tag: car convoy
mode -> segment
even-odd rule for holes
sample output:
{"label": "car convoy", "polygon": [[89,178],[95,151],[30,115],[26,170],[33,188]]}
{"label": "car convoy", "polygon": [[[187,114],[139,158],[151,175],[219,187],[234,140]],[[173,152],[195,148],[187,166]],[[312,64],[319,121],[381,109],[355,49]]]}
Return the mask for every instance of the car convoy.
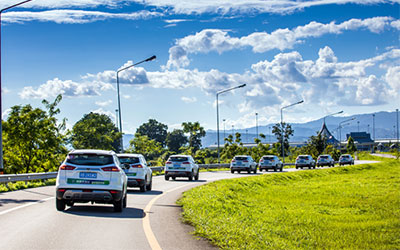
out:
{"label": "car convoy", "polygon": [[[76,203],[92,203],[112,204],[115,212],[121,212],[127,205],[127,189],[133,187],[139,187],[141,192],[152,191],[152,171],[144,156],[140,154],[117,154],[113,151],[80,149],[70,151],[59,168],[56,183],[56,210],[63,211],[68,206],[72,207]],[[164,174],[166,182],[170,179],[174,180],[178,177],[188,178],[188,181],[199,180],[199,167],[191,155],[171,155],[165,163]],[[276,171],[282,171],[284,165],[278,157],[274,155],[265,155],[261,157],[258,163],[249,155],[238,155],[233,157],[230,166],[231,173],[243,171],[249,173],[257,173],[257,168],[262,172],[270,169]],[[330,155],[325,154],[318,157],[317,162],[309,155],[300,155],[296,158],[295,165],[296,169],[301,168],[308,167],[309,169],[324,166],[333,167],[335,162]],[[340,166],[345,165],[354,165],[354,160],[350,154],[345,154],[340,156],[338,163]]]}

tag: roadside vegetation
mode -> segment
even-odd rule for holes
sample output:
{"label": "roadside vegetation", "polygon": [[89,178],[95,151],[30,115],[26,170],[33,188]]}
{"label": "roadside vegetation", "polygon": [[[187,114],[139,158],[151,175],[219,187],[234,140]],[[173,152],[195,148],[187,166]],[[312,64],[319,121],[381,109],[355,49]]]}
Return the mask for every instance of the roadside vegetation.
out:
{"label": "roadside vegetation", "polygon": [[14,183],[0,184],[0,193],[3,192],[14,191],[22,189],[33,188],[37,187],[46,186],[55,185],[56,179],[50,179],[46,180],[35,180],[26,182],[22,181],[19,181]]}
{"label": "roadside vegetation", "polygon": [[223,249],[400,249],[400,162],[395,160],[384,160],[382,163],[287,173],[217,181],[185,192],[183,196],[178,202],[183,208],[183,217],[184,221],[194,226],[196,235],[207,238],[214,244]]}

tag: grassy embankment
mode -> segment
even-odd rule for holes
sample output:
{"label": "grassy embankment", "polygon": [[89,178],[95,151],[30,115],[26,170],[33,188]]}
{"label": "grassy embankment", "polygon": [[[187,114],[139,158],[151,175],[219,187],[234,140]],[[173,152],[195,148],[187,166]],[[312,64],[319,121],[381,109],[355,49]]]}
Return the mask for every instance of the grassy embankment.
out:
{"label": "grassy embankment", "polygon": [[0,193],[3,192],[20,190],[21,189],[33,188],[43,186],[55,185],[56,179],[50,179],[46,180],[40,180],[24,182],[25,181],[20,181],[13,183],[4,184],[0,184]]}
{"label": "grassy embankment", "polygon": [[195,188],[185,193],[178,203],[183,205],[183,219],[195,227],[195,234],[209,239],[212,243],[223,249],[400,249],[400,162],[395,160],[384,160],[382,163],[295,172],[218,181]]}

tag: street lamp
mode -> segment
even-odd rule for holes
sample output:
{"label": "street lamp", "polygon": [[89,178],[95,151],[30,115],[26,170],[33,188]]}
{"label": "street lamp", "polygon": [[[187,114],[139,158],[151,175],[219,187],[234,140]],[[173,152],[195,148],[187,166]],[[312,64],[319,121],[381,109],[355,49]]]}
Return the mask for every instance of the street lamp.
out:
{"label": "street lamp", "polygon": [[327,115],[323,117],[323,120],[325,124],[325,120],[328,116],[332,116],[343,113],[343,110],[341,111]]}
{"label": "street lamp", "polygon": [[341,128],[343,123],[354,120],[355,119],[357,118],[354,117],[349,119],[348,119],[339,123],[339,144],[341,144]]}
{"label": "street lamp", "polygon": [[225,132],[225,123],[226,119],[223,119],[224,133],[224,144],[225,142],[226,135]]}
{"label": "street lamp", "polygon": [[[219,103],[218,98],[220,94],[233,90],[239,88],[245,87],[246,85],[247,84],[244,84],[230,88],[219,91],[216,94],[216,100],[217,118],[217,147],[218,159],[218,163],[220,163],[220,149],[219,132]],[[232,126],[233,128],[233,125]]]}
{"label": "street lamp", "polygon": [[282,151],[283,163],[285,162],[284,147],[284,137],[283,120],[283,109],[299,104],[303,103],[304,102],[302,99],[301,101],[291,104],[287,106],[282,107],[281,110],[281,145]]}
{"label": "street lamp", "polygon": [[259,138],[258,134],[259,136],[258,131],[258,113],[257,112],[255,113],[256,119],[256,128],[257,140]]}
{"label": "street lamp", "polygon": [[4,173],[3,172],[3,147],[2,142],[3,144],[2,133],[2,86],[1,77],[2,79],[1,72],[1,63],[2,65],[1,58],[1,14],[5,11],[23,4],[29,2],[33,0],[26,0],[8,7],[4,8],[0,10],[0,114],[1,118],[0,127],[0,174]]}
{"label": "street lamp", "polygon": [[[140,64],[144,62],[152,61],[152,60],[156,59],[156,56],[154,55],[150,57],[137,63],[130,65],[121,69],[117,70],[116,76],[117,80],[117,91],[118,103],[119,121],[119,128],[122,135],[122,122],[121,111],[120,100],[119,81],[119,74],[120,72],[135,66]],[[121,137],[121,153],[123,150],[123,137]]]}

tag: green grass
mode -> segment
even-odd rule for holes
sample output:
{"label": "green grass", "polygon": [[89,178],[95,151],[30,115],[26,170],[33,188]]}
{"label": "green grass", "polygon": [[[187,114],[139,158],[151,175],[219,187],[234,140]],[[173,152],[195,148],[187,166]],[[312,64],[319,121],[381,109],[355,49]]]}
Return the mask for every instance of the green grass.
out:
{"label": "green grass", "polygon": [[13,183],[4,184],[0,184],[0,193],[3,192],[14,191],[22,189],[33,188],[43,186],[55,185],[56,179],[50,179],[46,180],[37,180],[25,182],[24,181],[20,181]]}
{"label": "green grass", "polygon": [[195,227],[195,234],[207,238],[214,244],[223,249],[400,249],[400,163],[392,160],[379,163],[319,170],[295,172],[218,181],[195,188],[185,193],[178,203],[183,206],[183,220]]}

